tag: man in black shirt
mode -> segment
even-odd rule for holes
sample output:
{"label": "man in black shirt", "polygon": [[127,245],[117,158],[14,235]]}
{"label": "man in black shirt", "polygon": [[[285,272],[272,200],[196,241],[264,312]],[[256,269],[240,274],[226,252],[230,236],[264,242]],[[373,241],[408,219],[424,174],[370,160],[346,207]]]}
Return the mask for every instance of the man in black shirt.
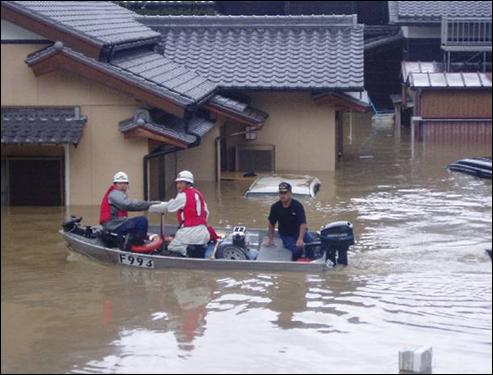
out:
{"label": "man in black shirt", "polygon": [[309,242],[310,238],[306,231],[307,226],[305,212],[302,204],[298,201],[292,198],[292,188],[289,183],[283,182],[279,184],[279,201],[271,206],[270,213],[268,218],[269,222],[269,234],[267,246],[272,246],[275,227],[277,222],[279,234],[283,242],[283,246],[291,251],[293,255],[293,260],[297,260],[300,256],[300,254],[305,242]]}

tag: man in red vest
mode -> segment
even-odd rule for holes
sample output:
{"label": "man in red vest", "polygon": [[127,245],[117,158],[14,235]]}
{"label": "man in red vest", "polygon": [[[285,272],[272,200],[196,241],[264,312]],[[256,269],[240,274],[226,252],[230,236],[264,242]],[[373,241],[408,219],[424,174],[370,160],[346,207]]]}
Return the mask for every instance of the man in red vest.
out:
{"label": "man in red vest", "polygon": [[180,227],[176,233],[174,238],[168,246],[168,250],[182,255],[187,257],[187,245],[198,245],[207,244],[211,238],[209,226],[207,224],[207,218],[209,214],[205,200],[201,192],[193,187],[194,181],[193,174],[189,171],[185,170],[180,172],[175,180],[178,193],[176,197],[167,202],[152,206],[149,212],[155,212],[162,213],[167,211],[172,212],[177,212],[177,217]]}
{"label": "man in red vest", "polygon": [[162,202],[152,202],[128,199],[127,192],[129,181],[127,174],[123,172],[117,172],[113,177],[113,183],[107,190],[101,202],[100,219],[100,223],[104,229],[109,231],[126,237],[126,248],[133,244],[142,244],[147,235],[148,225],[148,219],[144,216],[140,216],[128,218],[128,211],[139,211],[148,210],[151,205]]}

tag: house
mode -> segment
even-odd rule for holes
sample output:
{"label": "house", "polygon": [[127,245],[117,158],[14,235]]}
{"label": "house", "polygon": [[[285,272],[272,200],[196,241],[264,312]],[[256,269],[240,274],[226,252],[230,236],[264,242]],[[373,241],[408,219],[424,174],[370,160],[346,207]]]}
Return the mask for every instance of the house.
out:
{"label": "house", "polygon": [[491,71],[491,26],[492,6],[490,1],[388,1],[389,24],[400,26],[404,37],[403,60],[412,61],[436,61],[445,62],[451,53],[457,62],[462,62],[468,61],[469,65],[478,64],[489,61]]}
{"label": "house", "polygon": [[333,142],[337,137],[337,124],[338,112],[342,110],[366,110],[365,103],[356,103],[348,93],[363,90],[363,29],[354,16],[211,16],[201,17],[145,16],[136,19],[162,34],[158,51],[176,62],[216,83],[221,92],[248,103],[270,115],[264,126],[256,135],[256,139],[247,141],[240,137],[229,137],[243,129],[227,121],[221,132],[222,170],[333,170],[336,165],[336,153],[342,151],[335,148]]}
{"label": "house", "polygon": [[110,2],[39,2],[3,1],[2,6],[2,194],[11,204],[96,205],[116,170],[125,170],[131,177],[133,195],[162,200],[177,171],[183,169],[193,170],[198,181],[214,181],[222,169],[261,168],[279,170],[335,170],[342,111],[366,109],[353,94],[363,90],[363,28],[353,16],[247,17],[171,17],[143,19],[132,12]]}
{"label": "house", "polygon": [[389,23],[401,26],[405,41],[404,58],[401,64],[402,95],[391,95],[395,108],[397,126],[401,124],[401,118],[405,118],[404,123],[409,121],[413,134],[413,140],[429,143],[453,143],[462,142],[485,143],[491,142],[491,53],[492,46],[491,35],[491,2],[479,1],[469,2],[389,1]]}
{"label": "house", "polygon": [[409,62],[405,60],[402,64],[403,88],[403,102],[412,105],[413,115],[411,122],[413,138],[419,141],[429,143],[454,143],[465,142],[479,144],[491,144],[491,127],[492,77],[491,73],[475,72],[447,72],[444,68],[444,64],[437,63]]}

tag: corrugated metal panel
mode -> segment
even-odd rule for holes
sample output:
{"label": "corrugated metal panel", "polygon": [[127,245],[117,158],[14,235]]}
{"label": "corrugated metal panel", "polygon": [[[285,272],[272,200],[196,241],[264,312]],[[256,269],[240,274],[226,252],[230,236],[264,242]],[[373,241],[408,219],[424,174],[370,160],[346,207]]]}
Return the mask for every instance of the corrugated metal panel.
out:
{"label": "corrugated metal panel", "polygon": [[427,62],[403,61],[401,65],[403,80],[403,82],[407,82],[408,77],[412,73],[432,73],[440,71],[440,67],[437,63],[433,62]]}
{"label": "corrugated metal panel", "polygon": [[492,135],[492,124],[490,119],[489,121],[473,122],[450,122],[446,121],[440,122],[423,122],[421,126],[421,134],[420,138],[426,143],[437,144],[443,143],[452,144],[462,144],[466,143],[475,144],[490,144]]}
{"label": "corrugated metal panel", "polygon": [[465,87],[464,81],[462,79],[462,73],[443,73],[447,81],[448,86],[453,87]]}
{"label": "corrugated metal panel", "polygon": [[428,72],[410,72],[408,79],[409,85],[414,88],[428,88],[432,87],[455,88],[472,88],[491,87],[491,73],[477,73],[479,72],[468,73],[460,72],[456,73],[446,72],[436,72],[432,73]]}
{"label": "corrugated metal panel", "polygon": [[422,93],[420,100],[420,116],[424,118],[491,118],[492,114],[491,106],[492,94],[485,90],[430,90]]}
{"label": "corrugated metal panel", "polygon": [[482,84],[479,75],[476,73],[463,73],[463,79],[466,87],[478,87],[482,86]]}

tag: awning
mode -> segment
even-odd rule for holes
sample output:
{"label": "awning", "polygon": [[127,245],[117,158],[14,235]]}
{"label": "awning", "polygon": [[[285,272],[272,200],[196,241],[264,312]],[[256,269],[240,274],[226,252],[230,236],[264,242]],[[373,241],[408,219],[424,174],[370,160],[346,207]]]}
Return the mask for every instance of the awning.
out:
{"label": "awning", "polygon": [[78,144],[82,135],[82,132],[87,120],[86,116],[80,116],[80,111],[79,107],[1,107],[1,144]]}
{"label": "awning", "polygon": [[171,115],[161,112],[161,116],[157,118],[152,117],[147,110],[137,110],[132,118],[119,122],[119,129],[127,137],[135,136],[139,137],[143,137],[174,145],[185,149],[197,142],[214,127],[214,123],[202,117],[195,116],[189,121],[187,130],[184,120]]}
{"label": "awning", "polygon": [[205,108],[212,112],[223,115],[226,117],[246,125],[259,127],[263,125],[267,119],[269,115],[265,112],[251,107],[246,103],[220,95],[215,94],[206,104]]}
{"label": "awning", "polygon": [[337,109],[345,111],[367,112],[370,108],[369,97],[367,91],[362,92],[330,92],[314,93],[313,98],[315,102],[320,104],[324,103],[334,105]]}

